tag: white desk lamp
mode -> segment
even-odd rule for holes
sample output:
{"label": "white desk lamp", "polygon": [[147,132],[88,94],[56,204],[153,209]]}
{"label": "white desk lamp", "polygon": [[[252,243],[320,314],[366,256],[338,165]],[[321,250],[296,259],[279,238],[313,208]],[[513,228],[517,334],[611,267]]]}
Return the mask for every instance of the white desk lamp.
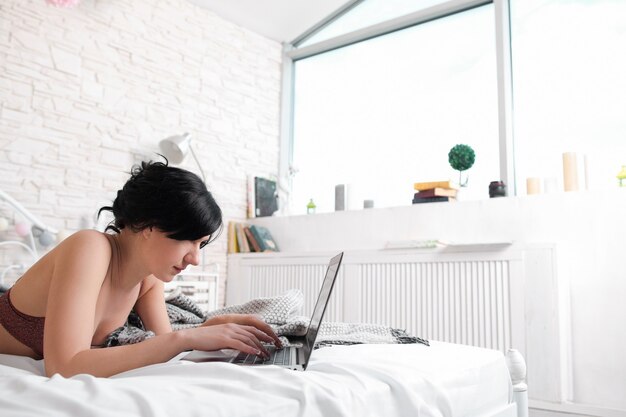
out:
{"label": "white desk lamp", "polygon": [[179,164],[183,162],[188,152],[192,155],[197,165],[204,181],[206,185],[206,178],[201,165],[191,145],[192,137],[188,132],[181,135],[174,135],[160,141],[159,146],[165,157],[171,162],[175,164]]}

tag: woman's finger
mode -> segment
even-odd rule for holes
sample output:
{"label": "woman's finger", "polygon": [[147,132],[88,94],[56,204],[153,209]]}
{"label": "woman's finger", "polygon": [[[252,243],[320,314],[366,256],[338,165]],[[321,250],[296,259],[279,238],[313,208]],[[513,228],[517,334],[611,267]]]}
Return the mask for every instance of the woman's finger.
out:
{"label": "woman's finger", "polygon": [[257,315],[247,314],[225,314],[227,315],[218,316],[214,318],[207,320],[206,325],[230,323],[253,326],[260,330],[271,337],[271,340],[266,341],[272,343],[278,348],[283,348],[282,343],[279,338],[275,333],[271,326],[261,319],[261,317]]}
{"label": "woman's finger", "polygon": [[236,349],[242,352],[243,352],[254,355],[260,355],[262,352],[256,347],[251,346],[237,339],[232,339],[229,347],[233,349]]}
{"label": "woman's finger", "polygon": [[245,331],[243,328],[241,332],[235,332],[233,338],[241,341],[250,346],[251,346],[260,351],[260,355],[267,357],[269,357],[269,353],[262,343],[257,339],[253,333]]}
{"label": "woman's finger", "polygon": [[270,343],[274,341],[274,339],[263,331],[253,326],[242,326],[243,328],[252,333],[259,339]]}
{"label": "woman's finger", "polygon": [[282,348],[282,344],[280,340],[270,325],[269,325],[257,316],[251,315],[249,317],[252,325],[263,332],[272,339],[267,342],[273,342],[277,348]]}

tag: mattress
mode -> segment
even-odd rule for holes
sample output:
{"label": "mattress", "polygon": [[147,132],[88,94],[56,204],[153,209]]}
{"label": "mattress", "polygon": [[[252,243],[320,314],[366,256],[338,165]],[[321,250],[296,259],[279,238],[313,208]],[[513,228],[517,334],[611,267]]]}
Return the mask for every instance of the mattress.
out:
{"label": "mattress", "polygon": [[479,416],[494,414],[512,402],[511,382],[503,354],[499,351],[433,341],[430,347],[422,345],[364,345],[327,347],[314,351],[308,369],[302,373],[272,366],[248,367],[222,363],[197,363],[179,360],[182,354],[167,363],[148,366],[107,378],[96,378],[85,374],[66,378],[57,375],[47,379],[43,372],[43,362],[10,355],[0,355],[0,408],[2,415],[13,416],[47,415],[106,416],[112,415],[137,416],[362,416]]}

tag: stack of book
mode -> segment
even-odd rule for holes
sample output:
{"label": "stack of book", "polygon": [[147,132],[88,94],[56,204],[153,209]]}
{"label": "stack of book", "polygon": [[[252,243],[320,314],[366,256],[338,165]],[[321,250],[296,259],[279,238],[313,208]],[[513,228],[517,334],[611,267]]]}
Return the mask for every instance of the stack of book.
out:
{"label": "stack of book", "polygon": [[456,201],[457,191],[456,187],[449,181],[433,181],[431,182],[424,182],[414,183],[414,188],[417,192],[414,195],[412,203],[414,204],[436,202]]}
{"label": "stack of book", "polygon": [[228,226],[228,253],[235,253],[262,252],[275,252],[279,251],[278,246],[267,228],[262,226],[245,224],[231,221]]}

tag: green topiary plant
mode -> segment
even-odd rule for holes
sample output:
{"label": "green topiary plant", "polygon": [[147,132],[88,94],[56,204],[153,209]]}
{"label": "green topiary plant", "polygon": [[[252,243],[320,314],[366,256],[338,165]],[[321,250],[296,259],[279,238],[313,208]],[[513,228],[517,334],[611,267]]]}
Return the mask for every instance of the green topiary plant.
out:
{"label": "green topiary plant", "polygon": [[458,144],[451,148],[448,154],[448,159],[450,164],[452,168],[459,171],[459,184],[462,188],[466,186],[469,178],[466,178],[465,182],[461,181],[462,172],[472,167],[475,161],[475,153],[473,149],[468,145],[462,144]]}

